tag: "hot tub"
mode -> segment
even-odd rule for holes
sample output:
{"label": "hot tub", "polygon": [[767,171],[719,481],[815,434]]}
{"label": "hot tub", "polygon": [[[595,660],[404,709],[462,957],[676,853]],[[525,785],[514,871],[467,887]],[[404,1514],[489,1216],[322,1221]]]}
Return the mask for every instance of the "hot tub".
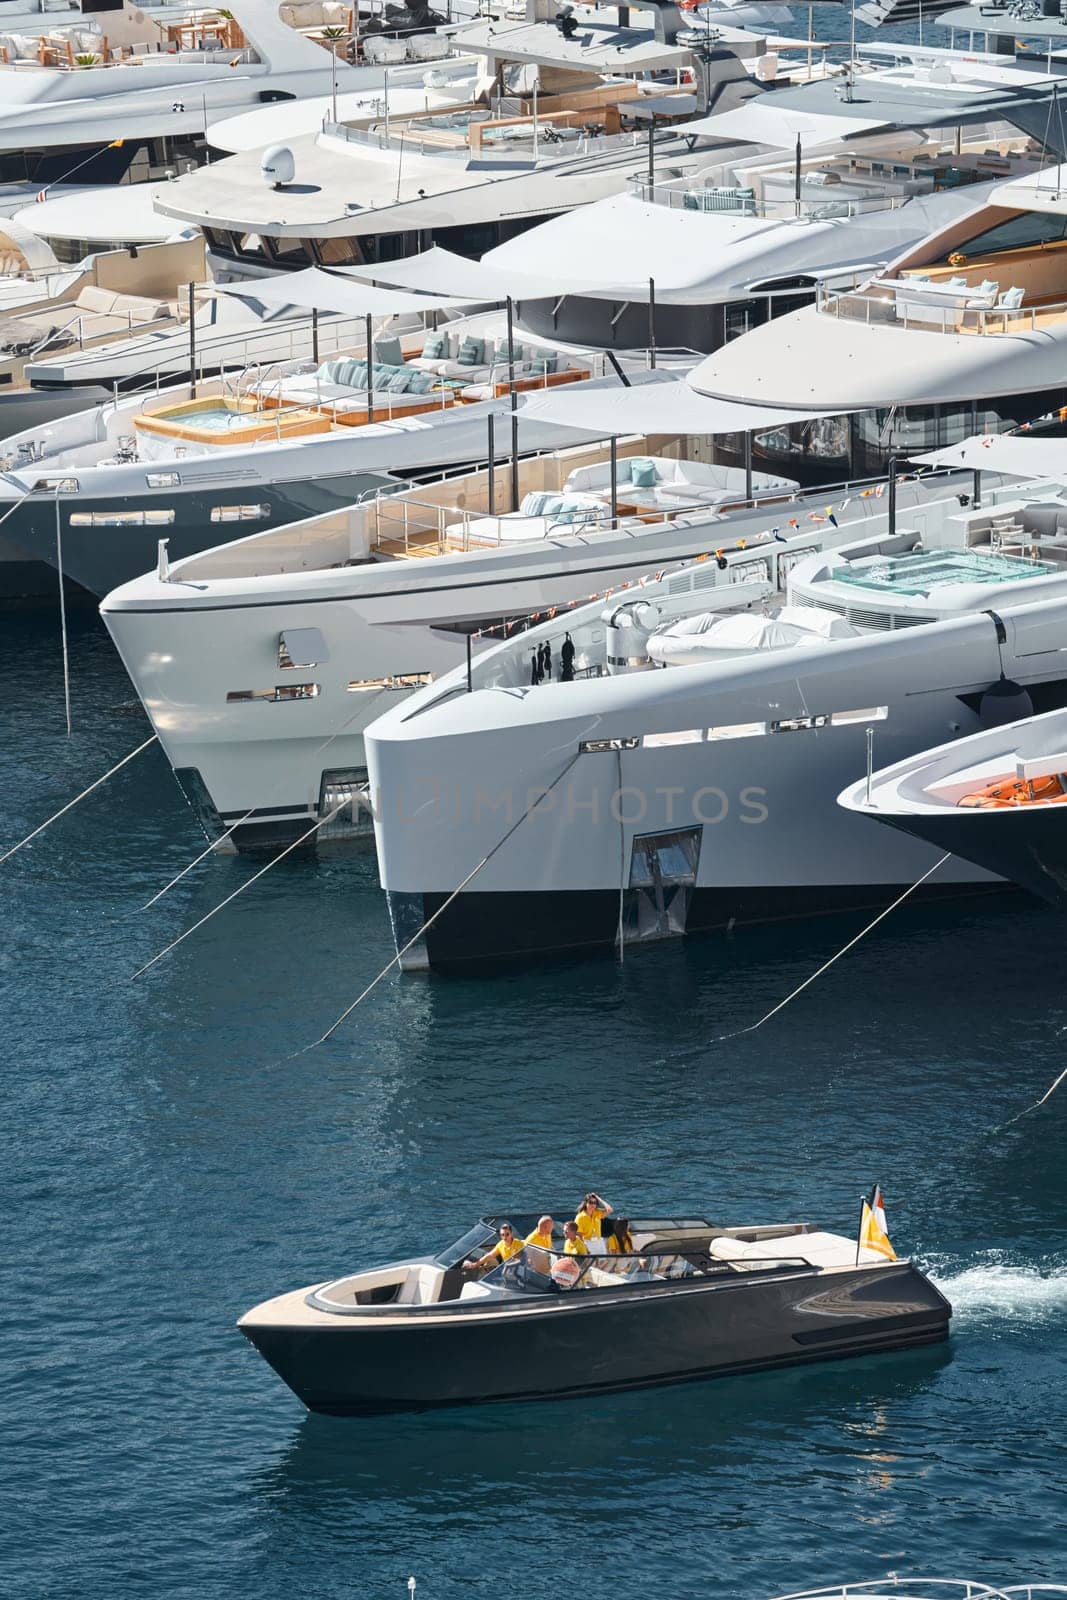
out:
{"label": "hot tub", "polygon": [[146,445],[151,440],[213,448],[237,444],[244,445],[324,433],[331,430],[330,418],[313,408],[280,406],[267,411],[260,410],[253,401],[216,395],[146,410],[132,420],[134,428]]}

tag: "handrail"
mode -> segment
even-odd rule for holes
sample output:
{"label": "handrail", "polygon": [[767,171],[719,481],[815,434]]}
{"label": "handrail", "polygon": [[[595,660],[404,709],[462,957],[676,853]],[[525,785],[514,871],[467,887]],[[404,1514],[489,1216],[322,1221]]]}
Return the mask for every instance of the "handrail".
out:
{"label": "handrail", "polygon": [[976,293],[973,284],[960,288],[955,297],[946,293],[943,303],[931,299],[924,307],[926,316],[919,309],[923,292],[929,285],[923,282],[902,278],[868,283],[849,289],[839,289],[819,284],[816,293],[816,308],[820,313],[842,319],[909,328],[924,332],[957,334],[963,327],[984,335],[1038,331],[1039,320],[1067,316],[1067,298],[1013,307],[967,305],[967,292]]}

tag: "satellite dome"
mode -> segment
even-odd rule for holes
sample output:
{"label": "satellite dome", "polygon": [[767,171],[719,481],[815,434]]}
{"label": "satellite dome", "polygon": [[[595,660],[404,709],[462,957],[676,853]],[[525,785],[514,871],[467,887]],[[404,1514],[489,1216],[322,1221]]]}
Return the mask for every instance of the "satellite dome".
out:
{"label": "satellite dome", "polygon": [[293,154],[288,146],[274,146],[264,151],[261,160],[261,171],[264,178],[271,187],[280,188],[293,181],[295,174],[295,164]]}

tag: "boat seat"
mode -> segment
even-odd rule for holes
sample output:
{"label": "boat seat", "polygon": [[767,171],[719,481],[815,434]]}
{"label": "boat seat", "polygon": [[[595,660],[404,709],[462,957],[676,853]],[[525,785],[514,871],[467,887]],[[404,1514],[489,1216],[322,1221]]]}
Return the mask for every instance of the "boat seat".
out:
{"label": "boat seat", "polygon": [[409,1272],[401,1287],[397,1299],[397,1304],[434,1304],[438,1301],[444,1278],[444,1269],[427,1264]]}
{"label": "boat seat", "polygon": [[[856,1240],[827,1232],[815,1232],[758,1240],[745,1240],[721,1235],[711,1241],[708,1252],[714,1259],[739,1263],[759,1263],[790,1258],[802,1258],[819,1267],[835,1267],[856,1265],[857,1255]],[[863,1246],[859,1254],[860,1264],[874,1264],[887,1260],[878,1252]]]}

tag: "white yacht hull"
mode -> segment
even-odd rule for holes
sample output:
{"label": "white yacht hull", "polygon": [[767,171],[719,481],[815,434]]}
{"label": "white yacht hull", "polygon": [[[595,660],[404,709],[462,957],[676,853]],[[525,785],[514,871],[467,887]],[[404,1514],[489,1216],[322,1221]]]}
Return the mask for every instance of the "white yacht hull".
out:
{"label": "white yacht hull", "polygon": [[[865,770],[867,727],[874,727],[874,758],[878,767],[977,728],[980,694],[1005,672],[1058,705],[1067,701],[1067,681],[1059,648],[1067,605],[1052,600],[1004,614],[1009,638],[999,652],[994,622],[983,614],[915,630],[788,652],[788,660],[739,661],[574,684],[552,683],[521,693],[460,695],[436,711],[424,698],[402,721],[394,712],[369,731],[367,745],[381,879],[388,894],[398,947],[408,943],[487,853],[492,858],[405,957],[406,965],[449,966],[633,942],[883,902],[925,874],[938,857],[928,846],[837,807],[837,794]],[[952,859],[939,868],[930,891],[957,892],[1000,882],[979,868]],[[842,726],[811,726],[813,716],[866,712]]]}

